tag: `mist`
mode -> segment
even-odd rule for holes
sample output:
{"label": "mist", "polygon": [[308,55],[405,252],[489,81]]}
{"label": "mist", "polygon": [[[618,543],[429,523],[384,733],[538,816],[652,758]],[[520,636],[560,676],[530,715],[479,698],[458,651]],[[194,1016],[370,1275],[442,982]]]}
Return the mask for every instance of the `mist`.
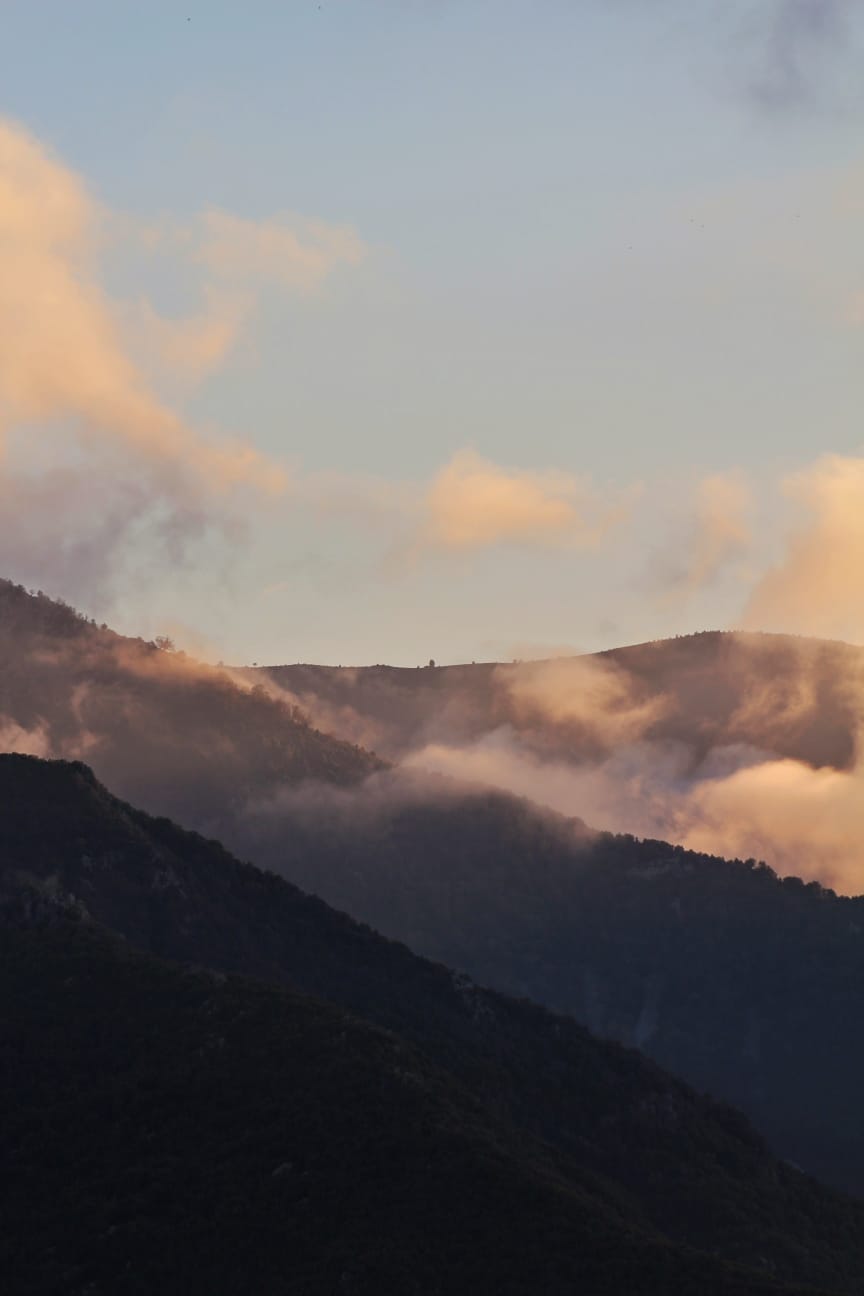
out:
{"label": "mist", "polygon": [[536,662],[401,671],[385,668],[351,671],[285,667],[259,673],[278,694],[302,707],[318,725],[362,741],[414,776],[425,774],[506,792],[599,829],[667,840],[713,855],[763,859],[774,868],[854,894],[864,889],[860,852],[864,820],[860,734],[864,703],[864,656],[851,646],[772,635],[730,633],[697,636],[594,656]]}

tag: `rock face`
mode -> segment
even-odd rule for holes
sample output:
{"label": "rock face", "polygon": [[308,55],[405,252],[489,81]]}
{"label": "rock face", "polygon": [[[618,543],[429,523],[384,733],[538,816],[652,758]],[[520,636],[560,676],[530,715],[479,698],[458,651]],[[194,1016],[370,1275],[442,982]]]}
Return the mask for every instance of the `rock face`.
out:
{"label": "rock face", "polygon": [[[864,1264],[864,1208],[775,1160],[740,1115],[693,1092],[632,1051],[596,1039],[568,1019],[478,988],[464,976],[418,958],[279,879],[233,860],[221,847],[116,801],[81,764],[0,757],[0,905],[6,924],[2,946],[2,1106],[13,1174],[6,1176],[2,1243],[19,1291],[318,1291],[429,1292],[762,1293],[777,1290],[770,1277],[835,1292],[856,1290]],[[154,960],[154,953],[220,972],[186,972]],[[284,985],[295,993],[232,978],[237,971]]]}

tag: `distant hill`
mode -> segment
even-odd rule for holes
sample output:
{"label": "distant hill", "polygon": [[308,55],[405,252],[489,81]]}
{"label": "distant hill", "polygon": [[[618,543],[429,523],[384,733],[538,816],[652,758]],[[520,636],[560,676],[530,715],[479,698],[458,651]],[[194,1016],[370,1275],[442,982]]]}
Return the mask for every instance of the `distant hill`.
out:
{"label": "distant hill", "polygon": [[[588,759],[610,751],[621,738],[621,714],[642,708],[638,736],[648,741],[681,741],[690,747],[696,760],[716,746],[739,743],[811,763],[846,768],[852,760],[860,710],[849,679],[860,685],[864,676],[864,650],[846,644],[780,635],[709,632],[545,662],[487,663],[410,669],[385,666],[342,668],[297,664],[258,669],[290,694],[324,727],[372,746],[392,760],[431,743],[467,744],[505,725],[533,752],[561,759]],[[613,723],[604,727],[591,714],[591,696],[583,707],[571,704],[580,693],[591,693],[592,675],[610,674],[620,686],[592,701]]]}
{"label": "distant hill", "polygon": [[[466,978],[418,958],[274,877],[237,863],[217,845],[118,802],[80,765],[0,756],[0,910],[5,928],[0,959],[4,1204],[0,1215],[6,1289],[15,1292],[399,1292],[501,1292],[766,1293],[777,1290],[768,1275],[829,1291],[857,1291],[864,1265],[864,1207],[774,1160],[737,1112],[700,1097],[630,1050],[598,1041],[567,1019],[475,987]],[[257,985],[176,970],[150,960],[152,952],[229,972],[243,971],[331,1001],[329,1008]],[[400,1034],[403,1042],[343,1015],[347,1010]],[[94,923],[127,938],[118,947]]]}
{"label": "distant hill", "polygon": [[85,757],[118,793],[133,797],[155,812],[174,815],[215,830],[250,798],[307,778],[342,784],[354,783],[383,764],[368,752],[317,731],[295,707],[270,697],[263,689],[239,684],[229,674],[143,640],[126,638],[86,620],[68,606],[0,580],[0,749],[12,747],[44,756]]}

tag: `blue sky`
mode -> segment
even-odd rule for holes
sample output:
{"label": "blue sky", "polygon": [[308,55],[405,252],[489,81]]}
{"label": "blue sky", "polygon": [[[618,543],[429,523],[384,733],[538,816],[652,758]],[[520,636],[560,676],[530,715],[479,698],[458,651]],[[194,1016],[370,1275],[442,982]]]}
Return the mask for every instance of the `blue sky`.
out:
{"label": "blue sky", "polygon": [[[179,226],[213,210],[254,222],[313,223],[354,232],[364,256],[340,260],[312,286],[277,287],[260,273],[254,301],[223,360],[195,384],[156,376],[163,397],[206,437],[233,436],[287,467],[296,485],[274,499],[233,501],[231,538],[209,535],[145,576],[66,589],[23,548],[11,576],[87,604],[128,631],[173,629],[179,639],[231,660],[446,661],[606,644],[735,623],[772,563],[781,562],[798,503],[782,482],[825,455],[858,456],[864,294],[862,112],[853,95],[851,6],[616,0],[611,3],[377,3],[113,3],[5,2],[0,111],[78,178],[116,224]],[[482,543],[417,543],[412,528],[439,473],[464,451],[510,478],[554,473],[589,483],[605,519],[591,540],[520,526]],[[178,319],[202,309],[202,283],[187,265],[141,252],[140,239],[114,238],[100,259],[101,283],[113,302],[148,300],[159,315]],[[699,574],[673,581],[668,575],[702,540],[705,478],[735,480],[732,520]],[[774,607],[772,628],[831,630],[803,619]],[[91,505],[103,509],[112,487],[106,475]]]}

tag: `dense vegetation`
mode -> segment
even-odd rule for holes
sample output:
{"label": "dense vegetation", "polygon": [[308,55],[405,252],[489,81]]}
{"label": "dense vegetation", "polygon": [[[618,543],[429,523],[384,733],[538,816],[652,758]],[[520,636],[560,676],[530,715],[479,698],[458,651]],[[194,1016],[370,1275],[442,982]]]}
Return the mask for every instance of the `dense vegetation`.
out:
{"label": "dense vegetation", "polygon": [[[742,1278],[669,1248],[687,1246],[827,1290],[856,1292],[864,1265],[864,1208],[774,1160],[739,1114],[699,1096],[630,1050],[596,1040],[572,1021],[486,991],[378,936],[277,878],[236,862],[217,845],[117,802],[82,765],[0,756],[0,903],[9,927],[26,935],[6,941],[5,1147],[16,1159],[9,1246],[26,1290],[167,1290],[168,1275],[193,1273],[178,1237],[214,1249],[201,1263],[210,1285],[175,1290],[236,1291],[238,1267],[260,1241],[263,1290],[341,1291],[331,1270],[280,1287],[273,1276],[296,1244],[273,1240],[285,1206],[270,1200],[272,1169],[295,1158],[282,1150],[302,1137],[304,1170],[320,1151],[310,1238],[345,1220],[334,1255],[360,1254],[360,1274],[346,1266],[348,1291],[570,1291],[603,1292],[768,1291],[764,1279]],[[364,1027],[331,1072],[332,1039],[350,1029],[342,1018],[268,990],[182,974],[121,954],[88,931],[68,933],[67,911],[111,927],[132,945],[223,971],[243,971],[311,993],[402,1034],[398,1065],[423,1083],[379,1076],[396,1045]],[[116,1285],[115,1225],[131,1268],[126,1287]],[[379,1230],[390,1220],[405,1249],[390,1260]],[[465,1280],[466,1266],[497,1246],[502,1256]],[[50,1226],[56,1251],[33,1256],[33,1243]],[[443,1265],[456,1265],[449,1280],[433,1258],[448,1238]],[[140,1271],[135,1258],[145,1245],[156,1257]],[[536,1276],[529,1282],[514,1257],[518,1249]],[[56,1265],[74,1266],[62,1280]]]}
{"label": "dense vegetation", "polygon": [[864,1193],[864,1041],[856,1025],[864,1016],[864,898],[841,897],[815,883],[779,877],[754,861],[724,861],[659,842],[603,833],[593,838],[550,816],[545,822],[509,798],[491,796],[453,805],[445,817],[432,805],[396,805],[365,835],[314,831],[262,841],[256,855],[279,863],[294,880],[424,954],[465,970],[478,981],[572,1014],[600,1034],[638,1047],[694,1084],[741,1107],[781,1154],[833,1183]]}
{"label": "dense vegetation", "polygon": [[708,1296],[768,1296],[780,1286],[670,1245],[629,1223],[615,1204],[566,1180],[550,1155],[489,1118],[459,1086],[404,1043],[323,1005],[255,983],[176,969],[125,950],[97,931],[67,921],[2,931],[0,993],[6,1006],[0,1048],[0,1106],[4,1172],[0,1192],[0,1259],[4,1292],[33,1296],[60,1292],[115,1296],[127,1293],[204,1294],[353,1293],[371,1296],[560,1293],[704,1293]]}

